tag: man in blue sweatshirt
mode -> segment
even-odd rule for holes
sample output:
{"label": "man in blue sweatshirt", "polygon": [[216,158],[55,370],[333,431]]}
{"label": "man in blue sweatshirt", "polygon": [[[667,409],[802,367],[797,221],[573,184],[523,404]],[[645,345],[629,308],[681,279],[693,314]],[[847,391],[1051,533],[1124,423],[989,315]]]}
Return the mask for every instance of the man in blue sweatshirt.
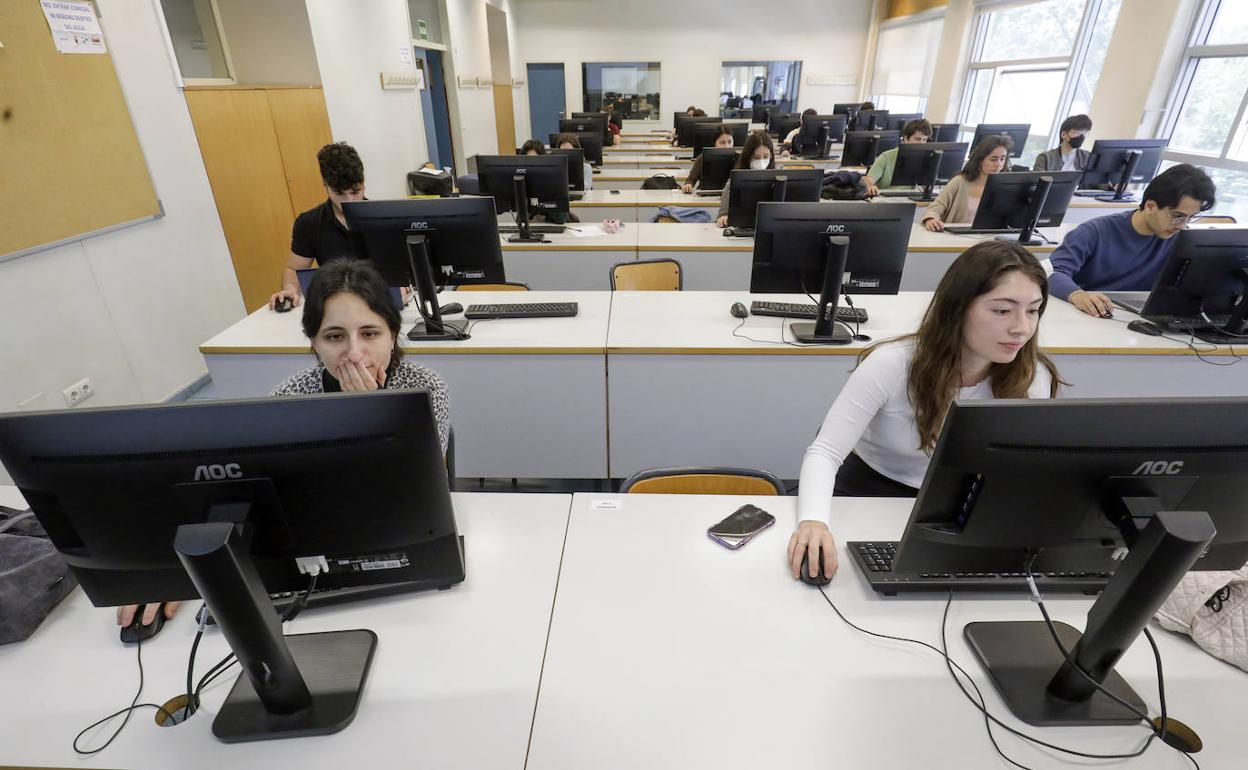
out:
{"label": "man in blue sweatshirt", "polygon": [[1215,203],[1216,186],[1203,171],[1189,164],[1178,164],[1156,176],[1146,187],[1138,209],[1093,219],[1081,224],[1067,235],[1051,257],[1053,272],[1050,282],[1051,294],[1074,305],[1087,314],[1106,318],[1112,315],[1112,302],[1103,291],[1150,291],[1173,243],[1172,238],[1202,212],[1209,210]]}

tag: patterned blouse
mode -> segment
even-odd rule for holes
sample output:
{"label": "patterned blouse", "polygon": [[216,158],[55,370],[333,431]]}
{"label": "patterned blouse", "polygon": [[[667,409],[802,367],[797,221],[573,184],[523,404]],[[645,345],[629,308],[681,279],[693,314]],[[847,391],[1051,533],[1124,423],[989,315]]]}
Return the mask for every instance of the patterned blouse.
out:
{"label": "patterned blouse", "polygon": [[[446,385],[440,376],[428,367],[401,360],[394,368],[393,374],[387,377],[385,385],[386,389],[426,389],[430,394],[442,452],[447,451],[449,424],[449,395]],[[324,392],[323,381],[324,365],[318,364],[294,375],[281,382],[272,392],[272,396],[316,394]]]}

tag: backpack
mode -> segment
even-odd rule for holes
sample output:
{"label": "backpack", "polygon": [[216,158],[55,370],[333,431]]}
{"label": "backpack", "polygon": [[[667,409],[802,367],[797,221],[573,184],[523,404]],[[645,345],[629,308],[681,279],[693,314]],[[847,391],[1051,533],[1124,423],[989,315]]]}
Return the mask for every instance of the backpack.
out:
{"label": "backpack", "polygon": [[77,581],[33,514],[0,506],[0,645],[25,640],[35,631],[55,605],[77,586]]}
{"label": "backpack", "polygon": [[444,170],[423,169],[407,173],[408,195],[435,195],[441,197],[450,197],[453,191],[453,180],[449,171]]}
{"label": "backpack", "polygon": [[862,173],[850,171],[836,171],[825,175],[823,187],[821,193],[821,198],[835,200],[865,200],[867,196],[865,186],[861,184]]}
{"label": "backpack", "polygon": [[679,189],[680,185],[675,178],[667,174],[656,174],[645,180],[642,184],[641,189],[646,190],[664,190]]}

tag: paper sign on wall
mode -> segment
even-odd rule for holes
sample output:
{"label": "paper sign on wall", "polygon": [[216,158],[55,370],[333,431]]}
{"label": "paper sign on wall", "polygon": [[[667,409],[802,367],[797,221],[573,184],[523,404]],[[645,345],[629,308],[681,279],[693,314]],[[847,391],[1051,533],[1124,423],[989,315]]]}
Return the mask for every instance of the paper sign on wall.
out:
{"label": "paper sign on wall", "polygon": [[40,0],[42,8],[49,26],[57,51],[61,53],[78,54],[107,54],[101,28],[92,5],[85,0]]}
{"label": "paper sign on wall", "polygon": [[413,51],[409,45],[404,45],[399,48],[400,61],[403,66],[410,69],[413,65]]}

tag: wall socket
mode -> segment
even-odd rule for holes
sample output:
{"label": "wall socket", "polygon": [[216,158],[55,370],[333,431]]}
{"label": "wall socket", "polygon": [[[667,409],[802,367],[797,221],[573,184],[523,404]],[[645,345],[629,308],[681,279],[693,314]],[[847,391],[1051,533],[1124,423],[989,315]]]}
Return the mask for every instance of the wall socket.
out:
{"label": "wall socket", "polygon": [[85,378],[66,388],[62,392],[67,404],[72,407],[91,397],[94,393],[94,388],[90,378]]}

